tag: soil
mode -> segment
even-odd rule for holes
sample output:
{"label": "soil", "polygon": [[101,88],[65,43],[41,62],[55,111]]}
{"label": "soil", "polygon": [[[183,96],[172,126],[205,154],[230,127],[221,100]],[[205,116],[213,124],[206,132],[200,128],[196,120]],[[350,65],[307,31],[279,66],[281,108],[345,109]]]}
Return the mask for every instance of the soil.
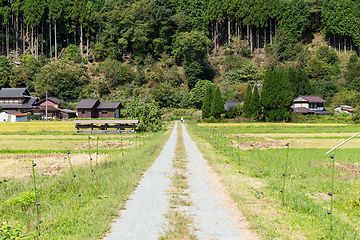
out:
{"label": "soil", "polygon": [[[106,141],[108,140],[104,141],[99,141],[98,145],[99,149],[115,149],[115,148],[119,149],[123,148],[127,148],[135,146],[136,142],[132,141],[122,141],[121,143],[121,140],[112,140]],[[89,144],[87,143],[82,143],[84,142],[77,144],[75,142],[75,146],[77,146],[73,149],[80,150],[84,150],[89,149]],[[90,148],[92,149],[96,149],[97,147],[97,142],[93,141],[90,144]]]}
{"label": "soil", "polygon": [[[309,134],[230,134],[226,137],[235,137],[250,138],[248,141],[241,141],[239,146],[241,150],[256,149],[283,148],[286,148],[286,143],[289,143],[291,148],[297,148],[301,149],[308,148],[313,149],[315,148],[330,149],[344,141],[355,134],[349,133],[311,133]],[[356,138],[351,141],[346,143],[343,147],[350,148],[358,148],[360,142],[360,138]],[[228,142],[229,145],[237,148],[238,144],[237,140],[232,142]],[[344,137],[340,139],[322,139],[325,137]],[[251,138],[256,138],[259,140],[252,140]],[[275,139],[277,138],[284,138],[282,139]],[[318,139],[316,137],[322,137]]]}
{"label": "soil", "polygon": [[[61,154],[40,155],[38,154],[11,154],[7,155],[0,155],[0,167],[2,170],[0,173],[0,179],[25,178],[30,178],[32,175],[32,159],[37,165],[36,172],[48,175],[52,175],[63,172],[65,169],[69,168],[69,163],[67,155]],[[83,164],[89,164],[89,154],[71,154],[70,156],[72,167],[77,166]],[[98,155],[98,162],[103,161],[107,156],[105,155]],[[95,155],[91,157],[93,157],[93,163],[95,163]]]}

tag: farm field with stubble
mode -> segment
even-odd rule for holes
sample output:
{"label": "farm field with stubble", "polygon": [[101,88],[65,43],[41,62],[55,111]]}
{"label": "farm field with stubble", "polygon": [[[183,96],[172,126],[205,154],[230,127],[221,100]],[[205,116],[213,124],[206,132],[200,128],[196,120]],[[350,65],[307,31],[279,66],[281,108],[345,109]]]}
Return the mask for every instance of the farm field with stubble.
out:
{"label": "farm field with stubble", "polygon": [[[133,134],[101,134],[93,135],[75,134],[74,124],[67,122],[44,122],[4,123],[0,124],[0,236],[17,235],[21,238],[34,238],[37,234],[40,239],[98,239],[104,236],[110,225],[111,221],[136,186],[142,173],[152,164],[170,134],[169,130],[157,133]],[[35,175],[36,192],[34,186],[34,177]],[[32,166],[33,161],[37,166]]]}
{"label": "farm field with stubble", "polygon": [[360,137],[355,138],[329,154],[325,154],[329,150],[360,131],[360,125],[334,124],[256,123],[234,124],[202,124],[189,123],[191,131],[205,157],[222,178],[223,183],[227,185],[229,193],[237,203],[239,208],[250,222],[253,228],[265,239],[360,239]]}

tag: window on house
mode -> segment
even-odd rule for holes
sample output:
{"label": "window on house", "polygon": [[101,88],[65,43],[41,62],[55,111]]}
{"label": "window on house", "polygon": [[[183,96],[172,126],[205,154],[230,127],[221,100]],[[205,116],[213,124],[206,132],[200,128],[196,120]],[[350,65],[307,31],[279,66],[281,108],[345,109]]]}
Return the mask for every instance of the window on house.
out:
{"label": "window on house", "polygon": [[82,114],[86,114],[88,112],[86,111],[81,111]]}
{"label": "window on house", "polygon": [[109,112],[105,111],[102,111],[102,114],[107,114]]}

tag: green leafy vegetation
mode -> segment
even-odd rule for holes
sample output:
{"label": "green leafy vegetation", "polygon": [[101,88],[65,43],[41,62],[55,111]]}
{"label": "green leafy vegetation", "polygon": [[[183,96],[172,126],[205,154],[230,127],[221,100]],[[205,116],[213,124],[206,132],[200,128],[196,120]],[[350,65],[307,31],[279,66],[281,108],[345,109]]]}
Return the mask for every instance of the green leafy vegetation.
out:
{"label": "green leafy vegetation", "polygon": [[160,116],[163,114],[163,110],[159,108],[159,106],[154,102],[148,102],[147,100],[139,98],[135,98],[127,102],[123,111],[123,115],[128,118],[133,119],[138,119],[139,123],[136,127],[141,131],[154,131],[154,132],[162,130],[164,126],[164,123]]}
{"label": "green leafy vegetation", "polygon": [[[64,105],[74,108],[73,103],[85,98],[98,99],[108,101],[122,101],[137,97],[157,102],[161,108],[202,108],[207,83],[219,88],[224,102],[245,100],[246,86],[267,81],[265,74],[270,69],[287,69],[293,97],[301,95],[317,95],[325,99],[332,108],[336,93],[346,90],[360,92],[360,87],[358,54],[360,46],[359,23],[360,6],[356,0],[325,0],[317,1],[293,0],[289,1],[281,0],[262,1],[258,0],[231,1],[178,0],[134,0],[130,1],[86,0],[47,1],[25,0],[5,2],[0,6],[3,21],[1,30],[0,87],[25,87],[35,96],[43,98],[47,90],[50,95],[64,101]],[[290,121],[286,113],[276,117],[256,117],[250,119],[251,114],[246,113],[247,121]],[[351,102],[353,108],[358,108],[358,102]]]}

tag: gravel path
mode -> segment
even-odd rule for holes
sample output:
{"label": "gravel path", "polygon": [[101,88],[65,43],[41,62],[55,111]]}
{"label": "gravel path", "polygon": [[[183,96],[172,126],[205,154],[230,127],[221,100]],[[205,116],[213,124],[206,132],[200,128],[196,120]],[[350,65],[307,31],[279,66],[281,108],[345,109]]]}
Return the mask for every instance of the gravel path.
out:
{"label": "gravel path", "polygon": [[[182,124],[182,129],[187,157],[188,159],[187,171],[190,199],[192,206],[188,208],[186,212],[193,217],[195,235],[201,240],[209,240],[222,239],[231,240],[258,239],[258,237],[250,232],[246,223],[242,221],[244,218],[241,214],[233,201],[229,196],[225,188],[220,182],[219,178],[210,167]],[[163,230],[166,225],[166,220],[164,216],[169,209],[169,195],[165,192],[171,187],[171,181],[170,177],[175,173],[172,167],[172,163],[177,137],[177,121],[169,139],[161,153],[152,166],[145,173],[134,193],[130,196],[130,200],[126,202],[125,210],[120,211],[120,216],[112,226],[112,232],[104,239],[109,240],[122,239],[137,240],[145,240],[157,239],[163,234]]]}
{"label": "gravel path", "polygon": [[152,166],[145,172],[134,193],[130,196],[130,200],[126,202],[125,210],[120,211],[120,217],[113,223],[111,233],[104,239],[109,240],[125,239],[134,240],[138,240],[147,239],[145,240],[157,239],[163,231],[163,225],[167,223],[164,214],[168,211],[169,205],[169,195],[167,195],[165,191],[169,189],[171,182],[170,176],[173,174],[172,165],[172,160],[174,157],[174,151],[177,139],[176,124],[173,131],[169,139],[161,153]]}
{"label": "gravel path", "polygon": [[258,237],[250,232],[247,228],[248,226],[240,221],[244,220],[244,218],[236,206],[235,202],[231,199],[226,191],[226,189],[220,182],[219,178],[207,163],[202,154],[198,149],[196,145],[187,132],[184,125],[182,125],[183,134],[186,152],[188,157],[187,173],[188,177],[188,183],[190,187],[190,199],[193,204],[190,213],[194,219],[194,229],[196,229],[195,234],[199,239],[222,239],[231,240],[258,239]]}

